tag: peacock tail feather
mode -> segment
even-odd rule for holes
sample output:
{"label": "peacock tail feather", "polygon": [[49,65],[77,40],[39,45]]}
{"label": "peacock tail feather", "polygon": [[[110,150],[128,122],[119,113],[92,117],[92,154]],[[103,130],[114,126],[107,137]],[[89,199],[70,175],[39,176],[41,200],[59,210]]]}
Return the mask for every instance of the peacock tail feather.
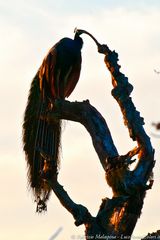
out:
{"label": "peacock tail feather", "polygon": [[46,210],[46,202],[49,198],[51,189],[45,179],[51,174],[56,176],[58,172],[59,162],[60,145],[61,135],[61,121],[56,119],[53,123],[46,121],[45,116],[48,111],[52,110],[53,106],[50,99],[42,94],[40,87],[40,83],[39,74],[37,73],[32,82],[31,87],[29,93],[28,100],[24,115],[23,130],[23,149],[25,153],[25,157],[27,162],[28,172],[28,183],[31,188],[37,203],[37,211],[40,212],[43,210]]}

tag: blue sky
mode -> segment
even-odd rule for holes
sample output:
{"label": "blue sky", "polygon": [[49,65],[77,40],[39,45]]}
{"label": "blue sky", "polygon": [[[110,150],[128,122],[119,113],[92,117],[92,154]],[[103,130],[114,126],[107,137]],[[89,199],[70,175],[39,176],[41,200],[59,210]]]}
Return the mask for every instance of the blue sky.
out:
{"label": "blue sky", "polygon": [[[159,97],[160,81],[159,76],[154,73],[153,68],[160,70],[160,33],[159,29],[160,15],[160,1],[104,1],[100,0],[86,1],[46,1],[0,0],[0,62],[1,66],[0,71],[1,78],[0,83],[0,113],[1,119],[0,154],[1,158],[0,165],[1,212],[0,227],[0,239],[7,240],[11,239],[36,240],[47,240],[60,226],[64,227],[57,239],[71,239],[71,235],[83,235],[84,227],[75,228],[72,217],[59,203],[53,193],[48,208],[48,213],[39,217],[35,213],[35,205],[31,196],[27,189],[26,172],[26,167],[21,140],[21,126],[31,80],[35,74],[49,48],[64,36],[73,37],[73,31],[75,27],[83,28],[94,34],[100,42],[108,44],[111,49],[115,49],[119,54],[120,63],[123,72],[129,77],[129,81],[134,85],[134,91],[132,95],[137,108],[145,119],[145,128],[149,134],[154,131],[151,127],[151,122],[160,120],[159,107]],[[63,137],[63,146],[60,177],[60,183],[64,185],[66,189],[76,202],[86,205],[94,216],[97,211],[103,197],[112,195],[104,180],[104,174],[94,150],[89,136],[83,127],[76,123],[65,122]],[[119,152],[123,154],[129,151],[135,144],[128,139],[128,133],[122,122],[122,118],[119,108],[110,93],[112,88],[110,76],[103,62],[103,56],[97,54],[95,45],[88,37],[84,35],[83,60],[81,78],[75,90],[68,100],[79,100],[90,99],[91,103],[103,114],[110,128]],[[159,173],[160,166],[159,159],[160,152],[159,147],[159,140],[151,138],[156,150],[155,186],[147,195],[142,215],[133,234],[139,236],[159,228],[160,217],[159,204],[159,184],[160,180]]]}

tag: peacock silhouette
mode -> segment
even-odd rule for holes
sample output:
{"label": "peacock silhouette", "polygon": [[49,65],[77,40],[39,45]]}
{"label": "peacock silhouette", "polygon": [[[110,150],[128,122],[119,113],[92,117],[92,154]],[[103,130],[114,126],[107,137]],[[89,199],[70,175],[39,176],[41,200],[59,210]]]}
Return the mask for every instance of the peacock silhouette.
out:
{"label": "peacock silhouette", "polygon": [[37,212],[41,212],[48,209],[46,203],[50,195],[51,189],[46,179],[54,176],[56,179],[58,172],[60,159],[59,155],[60,151],[61,129],[61,120],[55,119],[55,121],[49,122],[45,116],[46,116],[49,111],[54,111],[54,104],[56,99],[63,99],[70,96],[76,85],[79,80],[82,60],[81,55],[81,50],[83,45],[83,41],[79,33],[75,31],[74,39],[64,38],[57,43],[49,50],[31,84],[27,103],[24,115],[23,128],[23,150],[24,150],[28,168],[28,183],[31,188],[37,203]]}

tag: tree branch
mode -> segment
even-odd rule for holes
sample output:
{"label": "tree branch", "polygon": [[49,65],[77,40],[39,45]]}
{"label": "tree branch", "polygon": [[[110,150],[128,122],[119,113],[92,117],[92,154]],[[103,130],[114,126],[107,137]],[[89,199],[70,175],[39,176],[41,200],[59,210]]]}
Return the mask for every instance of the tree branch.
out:
{"label": "tree branch", "polygon": [[[112,94],[118,103],[124,118],[124,122],[128,129],[130,137],[135,141],[137,141],[139,152],[138,159],[138,163],[133,172],[128,170],[127,163],[125,167],[126,160],[120,159],[124,161],[123,166],[119,167],[119,171],[115,168],[110,170],[111,171],[106,172],[106,177],[109,184],[112,188],[113,192],[118,196],[124,195],[128,195],[129,197],[128,201],[126,201],[122,208],[115,208],[114,211],[113,216],[118,215],[118,219],[111,218],[110,220],[115,227],[114,229],[119,233],[131,236],[138,218],[140,215],[146,190],[152,187],[153,182],[152,179],[150,183],[147,187],[147,182],[152,174],[152,170],[155,164],[154,157],[154,151],[151,144],[150,139],[143,128],[144,122],[139,113],[136,109],[134,105],[130,96],[133,89],[133,86],[128,82],[128,78],[120,72],[120,65],[118,65],[118,54],[114,51],[110,50],[107,45],[98,45],[98,51],[106,55],[104,60],[107,67],[111,74],[113,87]],[[118,177],[117,181],[115,181],[117,175]]]}
{"label": "tree branch", "polygon": [[134,178],[138,179],[139,183],[145,185],[148,180],[150,176],[155,163],[154,158],[154,150],[152,147],[150,140],[143,127],[144,121],[140,114],[136,109],[131,99],[130,95],[134,87],[128,82],[128,78],[120,72],[120,65],[118,65],[118,54],[114,51],[110,51],[108,47],[104,51],[105,45],[102,45],[104,49],[99,49],[99,52],[104,52],[106,56],[105,57],[105,63],[111,74],[113,87],[112,94],[117,101],[120,107],[124,119],[124,123],[127,127],[129,131],[130,136],[135,142],[135,139],[140,150],[139,155],[139,160],[137,165],[134,171]]}
{"label": "tree branch", "polygon": [[54,111],[48,113],[47,117],[49,121],[55,121],[55,117],[60,119],[64,119],[73,121],[81,123],[86,128],[90,135],[92,139],[93,145],[97,153],[101,163],[104,169],[106,169],[108,164],[107,160],[109,160],[118,156],[118,152],[113,142],[109,129],[105,120],[99,112],[91,105],[90,104],[88,100],[87,101],[79,102],[71,102],[63,100],[56,100],[54,107]]}
{"label": "tree branch", "polygon": [[73,216],[75,220],[75,225],[78,226],[82,224],[85,224],[90,222],[92,218],[92,217],[87,208],[80,204],[78,204],[74,203],[72,199],[69,197],[68,193],[64,190],[63,186],[58,183],[59,182],[54,180],[56,179],[51,179],[47,181],[50,185],[55,194],[58,198],[61,203]]}

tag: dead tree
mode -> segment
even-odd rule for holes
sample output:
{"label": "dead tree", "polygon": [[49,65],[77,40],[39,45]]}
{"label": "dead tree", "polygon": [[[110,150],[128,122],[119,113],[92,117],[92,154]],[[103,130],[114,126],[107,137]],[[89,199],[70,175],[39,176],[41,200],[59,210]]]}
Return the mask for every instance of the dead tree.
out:
{"label": "dead tree", "polygon": [[[60,202],[74,217],[76,227],[84,223],[85,229],[85,233],[86,239],[106,239],[110,236],[117,239],[124,237],[130,238],[137,222],[138,218],[140,217],[146,192],[146,191],[152,187],[153,181],[152,171],[155,163],[154,158],[154,150],[151,144],[150,139],[143,128],[144,120],[136,109],[130,95],[134,87],[128,82],[128,78],[122,73],[120,71],[120,66],[118,63],[118,55],[115,51],[111,51],[107,45],[100,45],[88,32],[81,30],[77,30],[90,35],[95,40],[98,47],[98,52],[105,55],[104,62],[111,75],[113,89],[111,93],[120,107],[123,117],[125,126],[128,128],[130,138],[136,142],[136,147],[125,155],[120,155],[114,143],[109,129],[105,120],[99,112],[90,104],[88,100],[81,102],[71,102],[63,100],[56,100],[54,111],[49,112],[47,116],[48,121],[55,120],[55,116],[59,119],[64,119],[81,123],[84,126],[91,136],[94,148],[98,156],[105,173],[105,180],[112,189],[113,193],[112,199],[106,198],[102,200],[97,216],[92,216],[88,209],[84,206],[80,204],[76,204],[69,196],[68,194],[55,178],[47,180]],[[136,155],[137,159],[137,163],[133,171],[130,170],[130,166],[135,160],[131,159]]]}

